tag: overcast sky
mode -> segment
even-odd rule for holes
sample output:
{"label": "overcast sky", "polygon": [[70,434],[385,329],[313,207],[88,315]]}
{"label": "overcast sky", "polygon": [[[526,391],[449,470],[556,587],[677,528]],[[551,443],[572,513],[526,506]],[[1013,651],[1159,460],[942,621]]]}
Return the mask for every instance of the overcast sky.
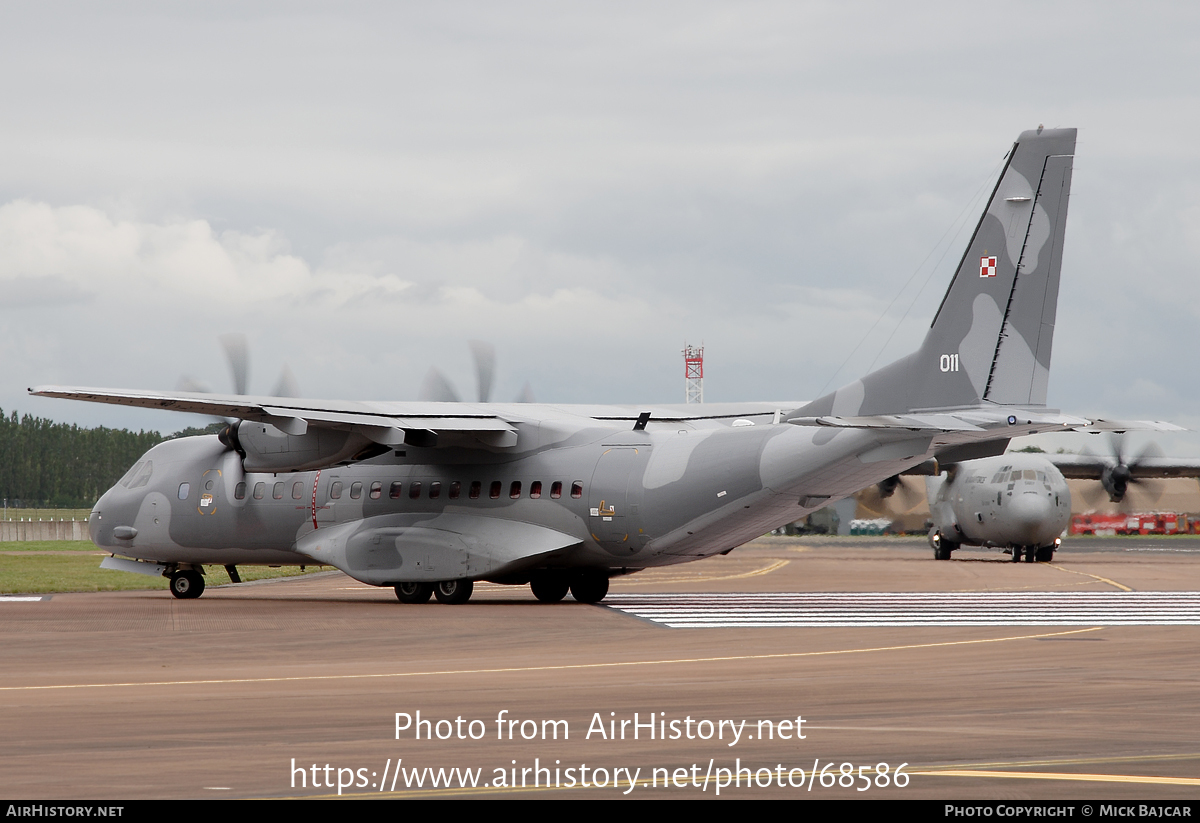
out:
{"label": "overcast sky", "polygon": [[1003,156],[1020,131],[1039,125],[1079,127],[1049,402],[1073,414],[1163,418],[1200,429],[1197,317],[1200,313],[1200,11],[1190,4],[536,3],[204,4],[45,3],[0,5],[0,407],[71,422],[174,430],[194,418],[26,397],[26,386],[49,384],[174,389],[184,373],[224,392],[232,387],[217,336],[239,330],[251,340],[250,391],[268,393],[286,361],[308,397],[413,400],[430,365],[440,367],[468,398],[475,394],[468,339],[492,342],[499,362],[495,400],[513,400],[527,380],[545,402],[682,402],[682,343],[706,345],[706,400],[807,399],[914,349],[933,315]]}

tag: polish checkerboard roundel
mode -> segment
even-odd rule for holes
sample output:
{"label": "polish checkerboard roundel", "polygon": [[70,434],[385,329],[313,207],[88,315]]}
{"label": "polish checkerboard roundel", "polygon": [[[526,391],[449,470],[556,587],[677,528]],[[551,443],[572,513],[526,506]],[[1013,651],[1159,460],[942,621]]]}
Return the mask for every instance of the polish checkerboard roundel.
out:
{"label": "polish checkerboard roundel", "polygon": [[980,264],[980,278],[996,277],[997,263],[997,256],[982,256]]}

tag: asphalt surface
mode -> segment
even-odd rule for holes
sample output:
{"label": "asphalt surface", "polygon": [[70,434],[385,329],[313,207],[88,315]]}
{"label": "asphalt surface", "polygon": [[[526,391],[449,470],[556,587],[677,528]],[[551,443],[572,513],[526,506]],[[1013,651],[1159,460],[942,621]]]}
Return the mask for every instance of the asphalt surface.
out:
{"label": "asphalt surface", "polygon": [[[675,628],[609,607],[537,603],[526,588],[479,585],[469,605],[400,605],[392,594],[333,574],[209,589],[199,601],[176,601],[166,592],[63,593],[44,600],[0,602],[0,735],[0,794],[8,798],[95,799],[337,796],[381,796],[706,797],[769,797],[989,799],[1191,799],[1200,794],[1199,625],[1031,625],[1023,599],[990,625]],[[1010,563],[1001,553],[961,549],[950,562],[937,562],[918,540],[766,538],[722,557],[614,581],[613,603],[648,595],[726,594],[734,607],[757,593],[1093,593],[1200,592],[1200,540],[1070,540],[1051,564]],[[453,787],[430,785],[445,768]]]}

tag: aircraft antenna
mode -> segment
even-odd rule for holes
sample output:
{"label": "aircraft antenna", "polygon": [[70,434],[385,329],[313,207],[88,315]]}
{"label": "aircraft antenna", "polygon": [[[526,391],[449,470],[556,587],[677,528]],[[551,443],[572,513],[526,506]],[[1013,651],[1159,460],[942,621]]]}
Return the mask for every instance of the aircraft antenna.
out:
{"label": "aircraft antenna", "polygon": [[682,352],[685,360],[685,402],[689,404],[694,403],[703,403],[703,359],[704,349],[703,345],[697,348],[686,343]]}

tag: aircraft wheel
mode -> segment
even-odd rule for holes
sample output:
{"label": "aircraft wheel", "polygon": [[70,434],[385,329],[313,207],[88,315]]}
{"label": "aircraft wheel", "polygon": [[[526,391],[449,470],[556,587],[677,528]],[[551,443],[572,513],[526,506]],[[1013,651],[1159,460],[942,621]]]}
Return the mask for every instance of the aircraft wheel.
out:
{"label": "aircraft wheel", "polygon": [[570,588],[570,583],[566,578],[560,575],[544,575],[535,577],[531,580],[530,585],[533,594],[540,602],[555,603],[562,601]]}
{"label": "aircraft wheel", "polygon": [[473,582],[469,580],[459,579],[460,580],[440,581],[435,585],[434,592],[437,599],[441,603],[450,605],[466,603],[469,599],[473,591]]}
{"label": "aircraft wheel", "polygon": [[1036,551],[1036,562],[1052,562],[1055,550],[1053,546],[1046,546],[1044,547],[1039,547]]}
{"label": "aircraft wheel", "polygon": [[1022,558],[1022,548],[1014,545],[1011,549],[1011,562],[1020,562]]}
{"label": "aircraft wheel", "polygon": [[433,587],[426,583],[411,582],[398,584],[394,588],[397,599],[402,603],[411,604],[420,604],[428,602],[433,593]]}
{"label": "aircraft wheel", "polygon": [[934,558],[937,560],[950,560],[953,551],[958,545],[944,541],[940,541],[938,545],[934,547]]}
{"label": "aircraft wheel", "polygon": [[1025,562],[1032,563],[1036,561],[1037,548],[1034,546],[1025,547]]}
{"label": "aircraft wheel", "polygon": [[588,574],[575,578],[570,584],[570,591],[575,600],[583,603],[592,604],[600,602],[608,593],[609,581],[607,576],[599,574]]}
{"label": "aircraft wheel", "polygon": [[179,599],[194,599],[200,597],[205,587],[203,576],[196,570],[185,570],[174,573],[170,579],[170,589],[173,596]]}

